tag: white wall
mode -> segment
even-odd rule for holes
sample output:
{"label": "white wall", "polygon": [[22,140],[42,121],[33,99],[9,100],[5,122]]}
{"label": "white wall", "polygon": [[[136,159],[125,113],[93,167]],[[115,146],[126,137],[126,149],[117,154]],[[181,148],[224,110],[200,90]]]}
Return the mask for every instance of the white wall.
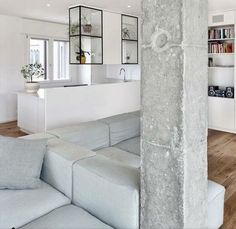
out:
{"label": "white wall", "polygon": [[[60,39],[68,39],[68,26],[60,24],[26,19],[10,16],[0,15],[0,123],[16,120],[17,116],[17,110],[16,93],[20,91],[24,90],[24,81],[20,72],[22,66],[27,63],[27,35],[43,37],[52,37]],[[42,83],[42,87],[53,87],[71,84],[91,83],[91,78],[97,79],[98,83],[103,81],[102,78],[111,78],[122,79],[123,76],[119,76],[120,67],[126,68],[127,79],[131,79],[135,80],[140,79],[140,66],[134,65],[126,66],[128,65],[114,65],[82,66],[70,65],[70,70],[71,82],[56,83],[52,84]]]}
{"label": "white wall", "polygon": [[141,70],[140,65],[107,65],[106,76],[108,78],[124,79],[123,78],[123,72],[121,76],[120,73],[120,69],[123,68],[126,70],[126,79],[129,80],[140,80],[141,78]]}
{"label": "white wall", "polygon": [[24,37],[22,34],[22,20],[19,20],[19,18],[0,15],[0,123],[3,122],[11,121],[16,119],[16,91],[23,89],[24,82],[21,76],[20,71],[21,67],[24,62]]}
{"label": "white wall", "polygon": [[[0,15],[0,85],[0,123],[16,120],[17,116],[17,111],[16,92],[24,90],[24,81],[20,72],[22,66],[27,63],[27,35],[38,37],[51,37],[59,39],[68,39],[68,26],[66,25],[54,23],[25,19],[10,16]],[[90,78],[90,72],[81,72],[82,68],[74,65],[70,65],[70,71],[71,81],[67,82],[50,84],[42,83],[42,87],[49,87],[66,85],[79,83],[83,79]],[[80,72],[82,76],[78,76]]]}
{"label": "white wall", "polygon": [[94,65],[93,67],[92,65],[91,73],[92,83],[101,83],[107,81],[107,79],[112,79],[123,80],[124,78],[123,73],[123,71],[121,76],[120,74],[120,69],[123,68],[126,70],[126,79],[129,80],[141,80],[141,69],[140,65]]}

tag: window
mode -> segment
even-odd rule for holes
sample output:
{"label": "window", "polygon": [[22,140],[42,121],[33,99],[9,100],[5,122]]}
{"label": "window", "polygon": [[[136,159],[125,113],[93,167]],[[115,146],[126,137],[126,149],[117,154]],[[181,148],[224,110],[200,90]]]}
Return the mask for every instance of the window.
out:
{"label": "window", "polygon": [[54,60],[53,69],[53,80],[68,80],[69,78],[69,42],[65,41],[54,41],[53,50],[53,62]]}
{"label": "window", "polygon": [[35,78],[32,80],[42,82],[49,83],[57,81],[62,81],[61,84],[63,84],[63,81],[70,81],[69,60],[69,42],[65,40],[57,40],[53,38],[43,37],[36,37],[26,36],[28,44],[28,63],[33,64],[37,63],[42,65],[45,70],[45,75],[39,78]]}
{"label": "window", "polygon": [[48,40],[44,39],[37,39],[31,38],[30,41],[30,64],[36,64],[34,63],[42,64],[45,70],[45,75],[38,78],[33,79],[33,80],[38,81],[47,80],[48,78]]}

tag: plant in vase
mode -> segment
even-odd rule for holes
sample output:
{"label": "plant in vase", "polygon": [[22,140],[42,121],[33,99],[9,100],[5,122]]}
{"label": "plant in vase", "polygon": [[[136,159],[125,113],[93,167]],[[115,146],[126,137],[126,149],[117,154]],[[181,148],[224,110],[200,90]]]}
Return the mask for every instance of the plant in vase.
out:
{"label": "plant in vase", "polygon": [[70,34],[72,35],[80,33],[79,32],[79,24],[77,23],[73,23],[75,24],[71,24],[70,29]]}
{"label": "plant in vase", "polygon": [[130,56],[128,54],[126,57],[126,63],[129,63],[130,59]]}
{"label": "plant in vase", "polygon": [[80,61],[80,64],[85,64],[86,62],[86,55],[85,54],[91,55],[90,52],[86,51],[85,51],[81,49],[81,52],[76,52],[77,56],[76,57],[77,61]]}
{"label": "plant in vase", "polygon": [[37,92],[40,87],[39,82],[32,81],[34,80],[32,79],[38,78],[45,75],[45,71],[41,64],[36,63],[34,64],[29,64],[22,67],[21,72],[25,80],[26,80],[25,85],[25,89],[27,93],[37,93]]}
{"label": "plant in vase", "polygon": [[130,39],[130,30],[129,32],[128,28],[123,28],[122,31],[122,35],[123,39]]}
{"label": "plant in vase", "polygon": [[91,23],[88,22],[87,16],[82,16],[82,23],[83,31],[86,33],[91,33],[92,29],[92,27]]}

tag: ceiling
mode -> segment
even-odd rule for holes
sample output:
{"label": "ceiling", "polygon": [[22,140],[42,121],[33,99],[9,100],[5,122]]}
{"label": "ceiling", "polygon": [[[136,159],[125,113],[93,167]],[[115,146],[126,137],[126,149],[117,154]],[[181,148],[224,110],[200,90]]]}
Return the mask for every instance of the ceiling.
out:
{"label": "ceiling", "polygon": [[[57,22],[62,23],[68,23],[68,8],[71,6],[81,4],[99,8],[106,9],[110,11],[114,11],[128,14],[139,15],[141,11],[141,0],[0,0],[0,14],[18,16],[26,18],[37,19],[41,20]],[[50,4],[50,7],[47,5]]]}
{"label": "ceiling", "polygon": [[[109,10],[128,14],[139,15],[141,14],[141,0],[0,0],[0,14],[3,14],[28,18],[50,21],[61,23],[68,23],[68,8],[71,6],[81,4]],[[236,0],[209,0],[209,10],[214,11],[236,9]]]}

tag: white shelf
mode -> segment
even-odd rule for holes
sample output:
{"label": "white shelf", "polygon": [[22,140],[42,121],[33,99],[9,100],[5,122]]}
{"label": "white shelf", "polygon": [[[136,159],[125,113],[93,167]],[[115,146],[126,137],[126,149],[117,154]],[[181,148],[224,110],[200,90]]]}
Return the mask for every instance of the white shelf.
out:
{"label": "white shelf", "polygon": [[207,97],[213,100],[215,100],[213,99],[217,100],[221,99],[222,102],[225,102],[223,101],[228,102],[228,100],[230,100],[234,101],[234,98],[221,97],[213,96],[209,96]]}
{"label": "white shelf", "polygon": [[234,53],[208,53],[208,55],[234,55]]}
{"label": "white shelf", "polygon": [[[227,87],[232,87],[236,88],[236,80],[235,75],[236,61],[235,54],[236,50],[233,46],[232,49],[225,49],[234,52],[228,53],[208,53],[208,58],[212,60],[213,67],[208,66],[208,84],[211,85],[219,86],[220,89],[224,89]],[[227,130],[230,132],[236,132],[236,94],[234,98],[208,96],[208,119],[209,127],[218,130]],[[229,43],[231,44],[235,44],[236,37],[235,28],[235,13],[232,11],[231,13],[215,14],[217,15],[211,14],[209,16],[209,24],[211,29],[222,30],[218,33],[220,38],[214,39],[208,39],[209,49],[214,43],[225,44]],[[234,29],[234,33],[231,34],[232,38],[224,38],[223,29]],[[214,23],[213,17],[218,15],[222,16],[222,22]],[[211,48],[210,51],[216,50]]]}
{"label": "white shelf", "polygon": [[212,42],[221,41],[233,41],[236,39],[234,38],[223,38],[219,39],[208,39],[208,42]]}
{"label": "white shelf", "polygon": [[229,67],[225,66],[227,67],[221,66],[214,66],[212,67],[207,67],[210,69],[223,69],[230,70],[228,69],[233,70],[234,70],[235,67]]}

